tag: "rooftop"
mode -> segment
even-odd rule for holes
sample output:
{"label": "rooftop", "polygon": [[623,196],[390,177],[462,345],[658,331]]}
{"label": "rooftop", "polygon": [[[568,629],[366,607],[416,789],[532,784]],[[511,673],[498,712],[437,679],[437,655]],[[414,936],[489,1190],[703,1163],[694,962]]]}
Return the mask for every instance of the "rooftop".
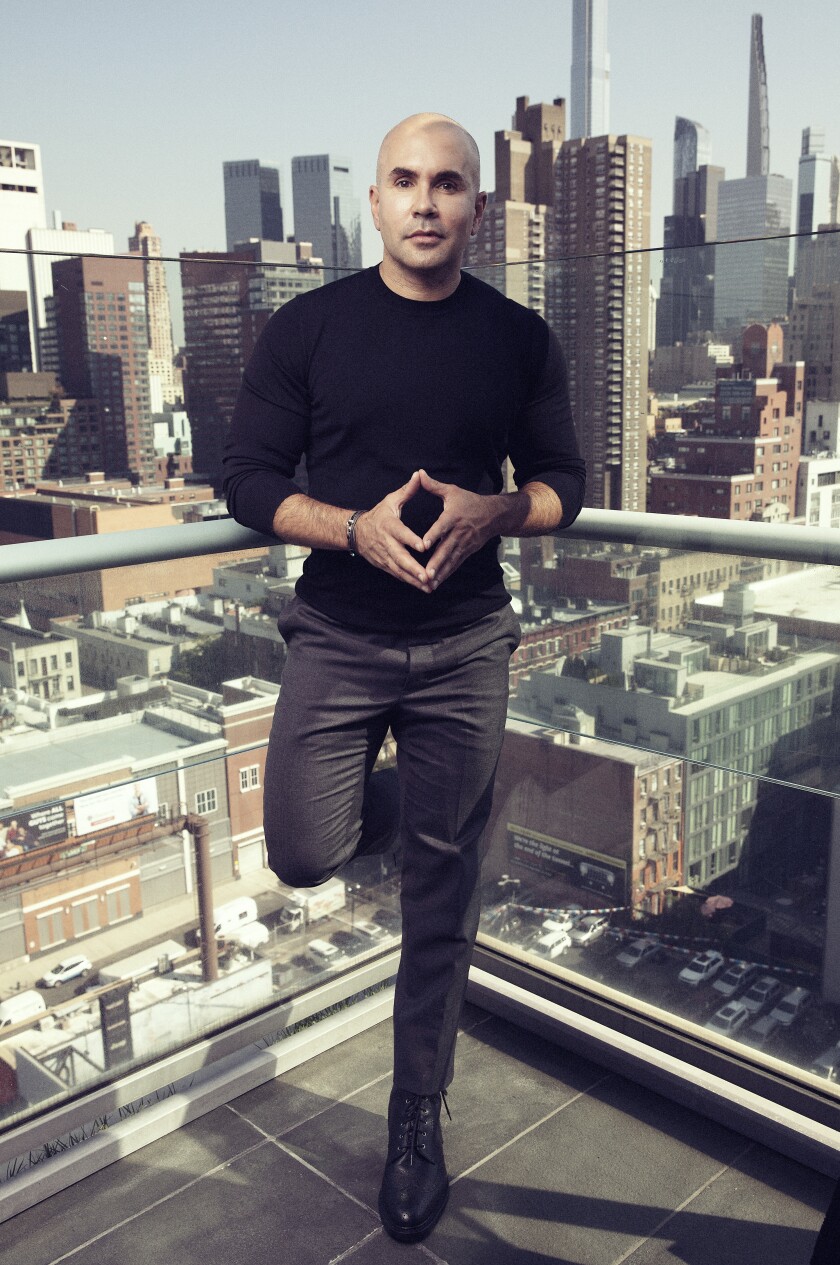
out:
{"label": "rooftop", "polygon": [[390,1084],[392,1027],[387,1020],[236,1098],[6,1221],[3,1258],[47,1265],[152,1265],[175,1261],[182,1265],[281,1265],[383,1265],[414,1260],[442,1265],[615,1265],[806,1265],[833,1186],[832,1180],[472,1004],[466,1005],[459,1042],[457,1074],[449,1095],[453,1121],[444,1120],[444,1140],[452,1184],[448,1211],[423,1245],[397,1245],[383,1233],[375,1208],[385,1140],[384,1118]]}

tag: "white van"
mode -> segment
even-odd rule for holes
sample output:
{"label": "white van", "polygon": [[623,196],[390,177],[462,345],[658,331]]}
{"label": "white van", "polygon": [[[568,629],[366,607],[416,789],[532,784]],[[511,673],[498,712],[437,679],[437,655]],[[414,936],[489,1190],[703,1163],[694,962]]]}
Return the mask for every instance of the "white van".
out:
{"label": "white van", "polygon": [[[256,901],[249,897],[242,897],[233,900],[214,909],[213,914],[215,935],[218,940],[230,937],[243,926],[257,921],[258,913]],[[195,934],[195,942],[200,944],[201,932],[198,928]]]}
{"label": "white van", "polygon": [[27,990],[8,998],[0,1004],[0,1029],[34,1017],[45,1012],[47,1008],[44,999],[37,990]]}

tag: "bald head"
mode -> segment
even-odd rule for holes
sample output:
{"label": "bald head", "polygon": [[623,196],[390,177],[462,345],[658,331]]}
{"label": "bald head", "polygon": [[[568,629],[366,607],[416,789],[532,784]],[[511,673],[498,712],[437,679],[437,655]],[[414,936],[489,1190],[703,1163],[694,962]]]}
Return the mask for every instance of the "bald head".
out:
{"label": "bald head", "polygon": [[476,194],[480,187],[480,157],[476,141],[459,123],[445,115],[434,113],[418,113],[405,119],[390,130],[383,139],[378,155],[376,173],[377,184],[381,185],[388,172],[395,166],[400,164],[400,156],[406,145],[419,138],[432,138],[436,132],[462,150],[463,172]]}

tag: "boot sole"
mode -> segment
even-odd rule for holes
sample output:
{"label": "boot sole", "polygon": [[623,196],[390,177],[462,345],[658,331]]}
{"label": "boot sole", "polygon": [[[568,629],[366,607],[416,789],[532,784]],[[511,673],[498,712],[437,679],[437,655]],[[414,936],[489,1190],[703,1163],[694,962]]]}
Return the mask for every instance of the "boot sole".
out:
{"label": "boot sole", "polygon": [[430,1214],[423,1223],[408,1229],[390,1223],[384,1214],[380,1204],[378,1210],[382,1224],[388,1235],[397,1241],[405,1243],[417,1242],[428,1236],[441,1218],[447,1206],[450,1190],[448,1185],[439,1207]]}

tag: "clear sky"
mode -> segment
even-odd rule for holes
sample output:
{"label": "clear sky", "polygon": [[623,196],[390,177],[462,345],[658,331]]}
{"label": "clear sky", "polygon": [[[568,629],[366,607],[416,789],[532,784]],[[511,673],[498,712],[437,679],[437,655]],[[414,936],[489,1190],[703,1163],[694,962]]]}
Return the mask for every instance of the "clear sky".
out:
{"label": "clear sky", "polygon": [[[517,94],[537,101],[570,96],[571,0],[465,0],[407,5],[391,0],[256,0],[239,5],[219,0],[0,0],[3,75],[0,79],[0,137],[41,144],[48,206],[82,227],[107,228],[123,250],[136,219],[147,219],[162,237],[164,254],[224,248],[222,161],[254,157],[280,166],[291,220],[291,156],[330,151],[350,158],[359,197],[365,199],[381,134],[394,122],[415,110],[438,110],[456,117],[475,134],[483,156],[483,186],[493,188],[493,133],[509,126]],[[608,28],[611,59],[611,129],[653,139],[654,193],[651,242],[662,241],[662,216],[669,210],[674,117],[682,113],[711,131],[713,161],[740,177],[745,169],[750,17],[757,5],[739,0],[610,0]],[[802,127],[823,123],[829,152],[840,151],[840,92],[837,74],[840,19],[838,0],[766,0],[757,8],[763,15],[770,104],[771,169],[795,179]],[[364,214],[364,262],[378,259],[378,238]]]}

